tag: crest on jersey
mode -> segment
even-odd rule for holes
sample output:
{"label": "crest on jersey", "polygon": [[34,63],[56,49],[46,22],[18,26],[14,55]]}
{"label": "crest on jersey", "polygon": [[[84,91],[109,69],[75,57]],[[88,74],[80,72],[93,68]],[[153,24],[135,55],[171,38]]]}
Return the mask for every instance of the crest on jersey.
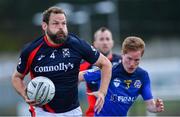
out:
{"label": "crest on jersey", "polygon": [[115,78],[113,81],[113,83],[115,87],[119,87],[119,86],[121,82],[119,78]]}
{"label": "crest on jersey", "polygon": [[134,87],[139,88],[141,88],[142,84],[140,80],[136,80],[134,84]]}
{"label": "crest on jersey", "polygon": [[69,48],[64,48],[62,49],[63,57],[64,58],[70,57],[70,53]]}

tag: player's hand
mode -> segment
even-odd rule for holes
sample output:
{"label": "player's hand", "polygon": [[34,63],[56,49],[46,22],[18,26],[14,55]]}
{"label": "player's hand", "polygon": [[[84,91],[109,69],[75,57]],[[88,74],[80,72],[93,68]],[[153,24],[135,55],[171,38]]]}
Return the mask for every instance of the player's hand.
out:
{"label": "player's hand", "polygon": [[161,98],[160,100],[159,97],[156,101],[156,108],[157,112],[161,112],[164,111],[164,104]]}
{"label": "player's hand", "polygon": [[95,91],[97,92],[87,93],[89,95],[93,95],[97,97],[97,99],[95,105],[95,110],[94,108],[95,112],[99,113],[101,110],[104,104],[105,97],[104,93],[103,93],[100,91]]}
{"label": "player's hand", "polygon": [[39,104],[39,103],[33,100],[30,100],[27,96],[23,96],[24,99],[26,103],[32,106],[38,106]]}
{"label": "player's hand", "polygon": [[28,99],[27,95],[24,99],[27,104],[28,102],[28,104],[33,106],[37,105],[36,101]]}
{"label": "player's hand", "polygon": [[27,92],[27,88],[26,87],[24,93],[22,93],[23,95],[22,96],[26,103],[32,106],[38,106],[40,104],[38,103],[34,100],[30,100],[28,97],[26,93]]}

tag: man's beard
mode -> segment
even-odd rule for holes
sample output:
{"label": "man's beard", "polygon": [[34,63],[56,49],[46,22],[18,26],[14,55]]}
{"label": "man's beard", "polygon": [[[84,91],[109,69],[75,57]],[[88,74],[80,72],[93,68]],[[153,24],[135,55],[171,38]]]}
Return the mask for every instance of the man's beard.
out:
{"label": "man's beard", "polygon": [[59,31],[55,34],[53,34],[48,28],[47,30],[47,34],[52,41],[56,44],[61,44],[65,42],[67,38],[67,33],[66,35],[63,31]]}

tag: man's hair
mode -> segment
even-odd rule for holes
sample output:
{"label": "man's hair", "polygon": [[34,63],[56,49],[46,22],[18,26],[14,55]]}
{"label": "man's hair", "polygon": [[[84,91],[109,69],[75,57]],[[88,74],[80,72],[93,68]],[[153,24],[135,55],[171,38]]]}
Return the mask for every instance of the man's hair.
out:
{"label": "man's hair", "polygon": [[49,8],[43,12],[43,22],[46,22],[48,25],[49,21],[49,18],[52,13],[57,14],[64,14],[66,17],[66,15],[63,9],[62,9],[58,7],[51,7]]}
{"label": "man's hair", "polygon": [[141,56],[143,56],[145,47],[145,43],[141,38],[134,36],[130,36],[126,38],[125,39],[122,44],[122,53],[125,54],[129,52],[130,51],[140,51],[138,50],[142,51]]}
{"label": "man's hair", "polygon": [[96,40],[98,33],[98,32],[102,32],[109,31],[111,34],[111,31],[106,27],[100,27],[94,34],[94,38],[92,39],[92,43]]}

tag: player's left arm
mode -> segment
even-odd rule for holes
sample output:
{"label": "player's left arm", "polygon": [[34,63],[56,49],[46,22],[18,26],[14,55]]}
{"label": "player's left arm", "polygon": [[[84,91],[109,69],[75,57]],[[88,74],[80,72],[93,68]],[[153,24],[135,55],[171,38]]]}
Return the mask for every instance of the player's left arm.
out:
{"label": "player's left arm", "polygon": [[149,76],[147,72],[144,72],[143,77],[144,80],[143,85],[141,90],[142,92],[141,91],[142,96],[145,101],[146,107],[149,112],[154,112],[152,113],[160,112],[164,111],[164,105],[163,100],[158,98],[156,99],[154,99],[152,95],[151,84]]}
{"label": "player's left arm", "polygon": [[100,87],[98,91],[98,95],[95,105],[95,112],[96,110],[98,114],[101,110],[103,106],[106,93],[107,93],[107,91],[111,77],[112,71],[112,65],[110,61],[103,55],[96,50],[93,46],[91,46],[86,42],[82,40],[78,40],[77,42],[76,40],[76,45],[80,45],[75,47],[77,48],[73,48],[80,52],[81,54],[83,59],[90,63],[91,64],[93,64],[101,69],[101,80]]}
{"label": "player's left arm", "polygon": [[[98,114],[101,110],[104,104],[104,102],[107,91],[109,84],[111,78],[112,66],[110,62],[104,55],[100,54],[99,58],[98,59],[95,64],[97,66],[101,69],[99,70],[100,69],[92,69],[88,71],[89,70],[79,72],[79,74],[78,78],[79,82],[83,81],[90,82],[94,80],[100,80],[100,76],[101,77],[101,81],[99,90],[95,92],[90,93],[86,93],[89,95],[93,95],[97,97],[97,99],[95,105],[95,112],[96,110]],[[101,73],[100,71],[101,70]]]}
{"label": "player's left arm", "polygon": [[164,104],[162,99],[156,98],[158,99],[152,99],[145,101],[147,109],[149,112],[154,112],[152,113],[160,112],[164,111]]}
{"label": "player's left arm", "polygon": [[101,69],[101,80],[100,87],[96,96],[97,96],[97,99],[95,105],[95,112],[96,110],[98,114],[101,110],[103,106],[105,98],[109,84],[111,78],[112,70],[112,66],[111,62],[103,55],[101,53],[98,59],[95,64],[97,66]]}

